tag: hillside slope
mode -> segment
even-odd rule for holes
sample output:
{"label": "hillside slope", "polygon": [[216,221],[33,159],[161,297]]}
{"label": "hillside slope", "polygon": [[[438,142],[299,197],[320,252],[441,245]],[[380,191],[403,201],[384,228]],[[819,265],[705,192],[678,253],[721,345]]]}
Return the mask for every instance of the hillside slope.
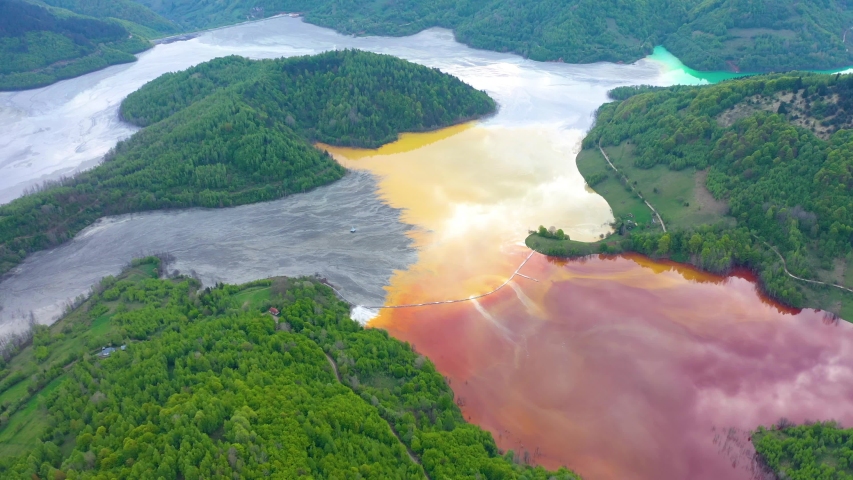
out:
{"label": "hillside slope", "polygon": [[689,66],[701,70],[733,70],[751,72],[781,71],[795,69],[831,69],[853,65],[853,55],[848,50],[853,38],[847,31],[853,24],[853,4],[845,0],[823,0],[816,2],[789,0],[752,1],[748,0],[645,0],[637,3],[612,0],[438,0],[430,2],[419,0],[399,0],[391,3],[368,0],[240,0],[226,4],[213,0],[136,0],[190,29],[216,26],[287,12],[303,12],[307,21],[349,34],[390,35],[409,35],[434,26],[453,29],[459,40],[474,47],[500,51],[511,51],[536,60],[559,60],[571,63],[606,61],[632,62],[650,53],[654,46],[662,44]]}
{"label": "hillside slope", "polygon": [[142,27],[155,36],[160,36],[178,32],[180,27],[144,6],[131,0],[40,0],[45,4],[55,7],[65,9],[78,14],[104,19],[110,18],[122,20],[131,24],[131,30],[134,25]]}
{"label": "hillside slope", "polygon": [[133,54],[150,48],[151,44],[146,38],[132,34],[120,21],[109,19],[100,19],[47,8],[19,0],[0,0],[0,90],[16,90],[44,86],[66,78],[77,76],[115,64],[132,62],[136,59]]}
{"label": "hillside slope", "polygon": [[[366,329],[348,318],[350,308],[316,278],[260,280],[243,286],[220,285],[198,292],[199,283],[185,277],[158,281],[159,259],[151,258],[134,262],[133,267],[119,278],[107,277],[90,300],[51,328],[39,327],[31,344],[0,362],[0,396],[4,401],[0,415],[0,476],[5,479],[187,478],[288,478],[439,479],[574,480],[578,478],[564,468],[553,472],[520,464],[510,452],[502,456],[489,433],[465,422],[447,383],[431,362],[382,330]],[[105,359],[96,354],[110,341],[118,348]],[[266,313],[272,305],[282,312],[277,319]]]}

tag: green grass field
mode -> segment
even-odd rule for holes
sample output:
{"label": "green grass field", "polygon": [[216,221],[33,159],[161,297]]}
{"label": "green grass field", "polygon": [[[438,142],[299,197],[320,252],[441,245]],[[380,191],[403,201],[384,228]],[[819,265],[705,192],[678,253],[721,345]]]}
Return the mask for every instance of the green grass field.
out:
{"label": "green grass field", "polygon": [[648,208],[632,191],[621,183],[598,150],[583,150],[578,154],[576,162],[580,173],[587,179],[603,174],[607,176],[605,180],[591,187],[595,191],[607,200],[616,218],[623,218],[632,217],[639,225],[651,223],[652,214]]}
{"label": "green grass field", "polygon": [[47,425],[47,416],[41,412],[41,399],[45,397],[58,387],[62,380],[62,376],[51,382],[28,400],[26,404],[13,415],[5,426],[0,432],[0,456],[8,456],[17,455],[26,451],[35,445]]}
{"label": "green grass field", "polygon": [[[734,219],[726,216],[727,208],[724,202],[716,201],[704,187],[705,172],[697,172],[694,168],[674,172],[662,164],[647,170],[635,167],[632,155],[633,146],[625,143],[618,146],[605,148],[610,160],[629,180],[634,187],[657,209],[669,229],[687,228],[720,222],[734,223]],[[622,184],[599,151],[595,148],[581,151],[577,158],[577,165],[580,172],[585,178],[593,178],[594,174],[607,173],[607,180],[591,187],[608,201],[616,218],[627,218],[630,213],[637,224],[644,225],[651,222],[652,212],[638,196]]]}
{"label": "green grass field", "polygon": [[245,308],[249,308],[260,305],[269,300],[270,298],[270,287],[260,287],[256,286],[247,288],[234,296]]}

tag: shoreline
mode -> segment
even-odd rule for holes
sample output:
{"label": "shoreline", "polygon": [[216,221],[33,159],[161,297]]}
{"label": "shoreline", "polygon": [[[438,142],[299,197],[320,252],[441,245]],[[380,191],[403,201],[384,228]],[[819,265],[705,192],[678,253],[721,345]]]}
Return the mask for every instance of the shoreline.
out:
{"label": "shoreline", "polygon": [[[853,319],[845,319],[837,313],[826,309],[818,305],[805,304],[800,306],[792,305],[770,292],[762,279],[759,271],[749,265],[735,262],[723,272],[714,271],[703,267],[696,260],[695,255],[649,255],[627,244],[631,243],[630,235],[622,236],[615,234],[595,242],[581,242],[570,240],[559,240],[544,238],[535,233],[531,233],[525,240],[525,245],[533,251],[548,257],[571,260],[581,259],[597,255],[639,255],[650,259],[655,262],[665,263],[669,262],[689,267],[703,273],[725,277],[735,275],[738,270],[748,271],[761,296],[781,307],[794,310],[811,309],[825,312],[835,320],[840,319],[853,324]],[[818,288],[835,287],[851,292],[846,287],[815,281],[794,276],[785,270],[789,276],[799,281],[820,284]],[[782,260],[784,265],[785,261],[779,252],[767,244]],[[557,253],[557,248],[564,248],[564,253]]]}

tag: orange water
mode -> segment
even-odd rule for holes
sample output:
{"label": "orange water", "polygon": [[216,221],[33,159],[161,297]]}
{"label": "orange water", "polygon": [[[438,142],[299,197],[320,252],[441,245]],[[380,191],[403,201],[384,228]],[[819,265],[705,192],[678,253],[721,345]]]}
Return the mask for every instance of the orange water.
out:
{"label": "orange water", "polygon": [[[493,433],[500,447],[526,453],[530,461],[552,467],[567,465],[590,479],[748,479],[754,475],[747,430],[786,417],[792,420],[825,419],[853,420],[853,332],[847,323],[827,322],[819,311],[789,311],[762,298],[748,276],[716,277],[680,265],[656,263],[639,256],[596,257],[580,261],[559,261],[535,254],[515,278],[496,294],[474,301],[449,305],[383,310],[371,324],[413,344],[448,376],[465,416]],[[612,215],[604,199],[586,189],[572,159],[581,134],[540,128],[515,129],[465,125],[434,133],[409,135],[377,151],[328,148],[347,167],[372,171],[379,177],[379,193],[390,205],[404,209],[403,219],[416,227],[419,262],[391,277],[387,305],[399,305],[462,298],[491,291],[503,283],[530,253],[521,243],[529,228],[553,225],[564,229],[576,240],[590,240],[607,231]]]}

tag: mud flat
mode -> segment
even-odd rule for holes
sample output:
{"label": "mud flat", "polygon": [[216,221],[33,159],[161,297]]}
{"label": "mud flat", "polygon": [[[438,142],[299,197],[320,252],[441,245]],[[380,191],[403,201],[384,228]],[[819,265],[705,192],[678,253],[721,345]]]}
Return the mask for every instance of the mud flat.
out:
{"label": "mud flat", "polygon": [[[169,269],[196,274],[207,286],[217,282],[238,283],[279,275],[322,275],[351,301],[363,304],[382,304],[385,298],[384,286],[395,269],[404,269],[417,259],[407,232],[412,228],[399,221],[400,211],[385,204],[375,195],[376,183],[369,173],[351,173],[334,184],[276,201],[227,209],[196,209],[144,213],[102,219],[59,248],[33,254],[0,284],[0,334],[23,327],[31,311],[39,323],[49,323],[56,319],[68,301],[85,292],[103,276],[117,273],[132,258],[151,253],[168,252],[177,259]],[[352,226],[357,226],[357,234],[349,233]]]}

